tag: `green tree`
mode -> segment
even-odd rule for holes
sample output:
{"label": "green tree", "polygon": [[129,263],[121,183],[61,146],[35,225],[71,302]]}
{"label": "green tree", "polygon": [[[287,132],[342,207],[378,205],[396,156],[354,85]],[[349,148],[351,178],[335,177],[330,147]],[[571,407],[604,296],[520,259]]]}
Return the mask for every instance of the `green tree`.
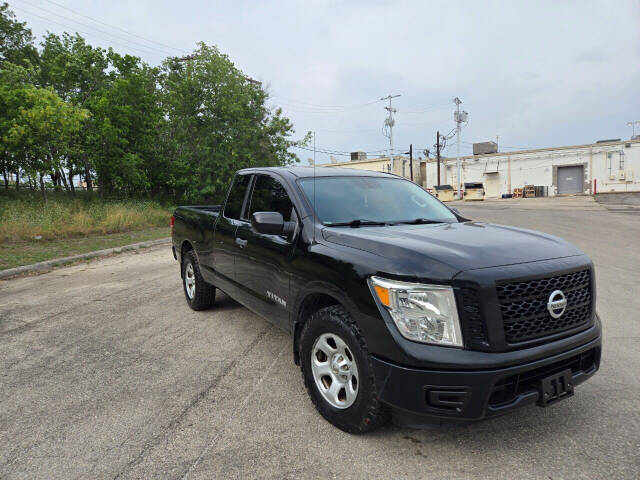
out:
{"label": "green tree", "polygon": [[109,85],[88,105],[92,113],[92,128],[88,142],[96,170],[100,191],[104,193],[116,193],[137,194],[150,192],[156,179],[154,174],[160,160],[157,144],[159,126],[163,121],[159,102],[157,86],[157,70],[149,67],[136,57],[126,55],[122,56],[110,51],[108,55],[111,67]]}
{"label": "green tree", "polygon": [[[109,68],[109,60],[104,49],[93,47],[86,42],[84,38],[77,33],[73,35],[65,33],[60,36],[50,33],[43,39],[39,67],[39,85],[52,87],[61,98],[77,107],[92,110],[92,106],[109,87],[110,77],[107,72]],[[95,125],[91,120],[83,123],[82,127],[70,144],[65,161],[65,171],[68,177],[68,184],[73,191],[73,178],[76,173],[81,173],[84,177],[88,191],[92,190],[92,172],[95,168],[94,157],[87,142],[94,133]]]}
{"label": "green tree", "polygon": [[12,151],[22,155],[24,159],[24,169],[34,177],[38,176],[44,200],[46,201],[45,175],[52,175],[61,174],[63,168],[62,160],[69,148],[69,144],[80,129],[82,123],[88,116],[88,112],[65,102],[52,90],[47,88],[39,88],[32,85],[26,85],[14,93],[21,103],[15,116],[11,120],[6,137],[8,143]]}
{"label": "green tree", "polygon": [[[33,65],[37,63],[38,57],[37,51],[33,44],[33,38],[31,30],[27,28],[25,23],[18,22],[6,3],[0,3],[0,141],[6,136],[9,122],[17,107],[15,100],[14,90],[21,84],[34,75]],[[5,141],[0,144],[0,168],[2,172],[6,190],[9,186],[9,173],[15,173],[17,181],[16,185],[19,186],[20,166],[17,158],[9,150]]]}
{"label": "green tree", "polygon": [[267,95],[260,84],[246,77],[225,55],[220,53],[217,48],[200,43],[195,52],[186,59],[169,59],[164,62],[161,78],[162,94],[162,104],[166,120],[162,137],[162,156],[166,161],[157,172],[160,177],[155,179],[155,185],[162,186],[168,194],[182,198],[187,201],[199,201],[222,198],[233,172],[240,168],[255,166],[274,166],[285,165],[297,161],[297,157],[289,151],[289,147],[298,144],[289,138],[294,132],[291,122],[283,116],[280,109],[272,110],[266,105]]}
{"label": "green tree", "polygon": [[0,4],[0,62],[8,62],[21,65],[33,64],[37,62],[37,51],[33,44],[33,38],[31,30],[26,27],[26,23],[17,21],[13,12],[9,8],[8,4],[5,2]]}

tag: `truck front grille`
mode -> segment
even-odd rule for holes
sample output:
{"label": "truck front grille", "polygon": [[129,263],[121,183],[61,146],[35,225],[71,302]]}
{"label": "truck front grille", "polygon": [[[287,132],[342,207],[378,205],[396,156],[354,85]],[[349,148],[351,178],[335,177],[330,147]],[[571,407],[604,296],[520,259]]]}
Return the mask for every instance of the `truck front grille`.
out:
{"label": "truck front grille", "polygon": [[[536,339],[587,325],[592,316],[591,272],[587,269],[577,272],[527,281],[502,284],[497,285],[497,292],[504,328],[505,338],[508,343],[513,344]],[[547,306],[551,293],[555,290],[562,290],[567,300],[567,306],[564,312],[559,318],[555,319],[550,315]]]}

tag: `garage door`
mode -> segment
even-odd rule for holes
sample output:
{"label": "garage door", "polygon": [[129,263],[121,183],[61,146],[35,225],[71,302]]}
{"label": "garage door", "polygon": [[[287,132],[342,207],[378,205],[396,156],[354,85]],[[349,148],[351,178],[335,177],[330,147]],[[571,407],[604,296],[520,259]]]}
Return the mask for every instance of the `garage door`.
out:
{"label": "garage door", "polygon": [[558,194],[582,193],[584,188],[584,179],[583,166],[569,166],[565,167],[558,167],[557,172]]}

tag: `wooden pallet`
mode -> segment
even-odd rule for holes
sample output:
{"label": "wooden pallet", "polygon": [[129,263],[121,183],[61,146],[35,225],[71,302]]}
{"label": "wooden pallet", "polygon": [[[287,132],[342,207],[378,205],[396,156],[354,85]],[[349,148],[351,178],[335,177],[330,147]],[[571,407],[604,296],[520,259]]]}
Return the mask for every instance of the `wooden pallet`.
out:
{"label": "wooden pallet", "polygon": [[524,197],[528,198],[535,197],[535,186],[533,185],[525,185],[523,195],[524,193]]}

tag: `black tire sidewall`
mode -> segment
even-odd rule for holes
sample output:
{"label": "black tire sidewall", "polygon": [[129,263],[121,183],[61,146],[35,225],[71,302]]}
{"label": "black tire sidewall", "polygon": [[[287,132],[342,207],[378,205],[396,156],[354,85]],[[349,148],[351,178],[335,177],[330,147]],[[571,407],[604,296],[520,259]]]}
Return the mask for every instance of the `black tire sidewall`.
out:
{"label": "black tire sidewall", "polygon": [[[182,277],[183,291],[187,302],[191,309],[198,311],[207,309],[214,303],[216,290],[214,286],[207,284],[202,277],[199,267],[197,259],[193,251],[189,251],[184,257],[182,268]],[[189,298],[186,286],[186,270],[189,264],[193,266],[195,282],[195,290],[193,298]]]}
{"label": "black tire sidewall", "polygon": [[[189,252],[185,257],[182,267],[182,281],[183,291],[187,302],[193,309],[194,301],[197,297],[198,291],[198,284],[196,270],[197,267],[194,262],[193,255]],[[196,278],[194,295],[193,298],[190,298],[187,292],[186,281],[186,272],[188,265],[192,265],[194,270],[194,275]]]}
{"label": "black tire sidewall", "polygon": [[[315,313],[305,326],[301,336],[300,349],[301,366],[306,387],[317,409],[327,420],[343,430],[353,433],[367,430],[369,425],[367,419],[372,407],[372,399],[377,397],[369,355],[356,328],[338,315],[332,315],[325,309]],[[332,333],[338,336],[346,343],[354,357],[358,371],[358,391],[356,400],[349,408],[339,409],[329,404],[324,398],[318,389],[311,368],[311,357],[314,343],[323,333]]]}

